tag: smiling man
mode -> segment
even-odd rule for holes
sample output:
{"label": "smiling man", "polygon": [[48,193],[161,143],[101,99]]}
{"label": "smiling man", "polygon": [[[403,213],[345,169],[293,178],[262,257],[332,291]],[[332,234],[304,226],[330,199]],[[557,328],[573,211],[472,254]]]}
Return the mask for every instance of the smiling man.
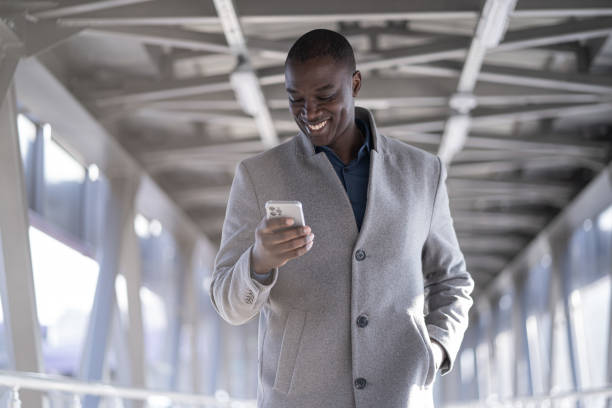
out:
{"label": "smiling man", "polygon": [[[467,326],[473,282],[466,268],[452,225],[445,182],[445,170],[437,157],[378,133],[372,113],[354,105],[362,83],[351,46],[343,36],[330,30],[314,30],[299,38],[288,53],[285,68],[286,87],[291,112],[301,132],[289,141],[239,164],[233,183],[211,286],[211,298],[218,313],[231,324],[242,324],[259,314],[259,370],[258,407],[290,407],[399,407],[420,408],[432,405],[432,385],[437,371],[450,371]],[[264,205],[267,200],[301,200],[307,226],[294,226],[288,218],[265,219]]]}

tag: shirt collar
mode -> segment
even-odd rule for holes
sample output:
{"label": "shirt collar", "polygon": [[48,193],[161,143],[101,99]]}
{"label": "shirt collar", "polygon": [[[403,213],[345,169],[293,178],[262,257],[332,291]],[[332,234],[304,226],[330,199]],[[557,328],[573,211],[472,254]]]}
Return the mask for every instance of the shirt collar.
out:
{"label": "shirt collar", "polygon": [[[365,137],[364,143],[360,148],[358,152],[357,159],[361,160],[363,156],[370,153],[371,149],[371,137],[372,139],[370,128],[367,122],[356,117],[355,122],[357,126],[361,132]],[[330,148],[326,146],[314,146],[316,154],[317,153],[325,151],[333,154],[337,156],[335,152]]]}

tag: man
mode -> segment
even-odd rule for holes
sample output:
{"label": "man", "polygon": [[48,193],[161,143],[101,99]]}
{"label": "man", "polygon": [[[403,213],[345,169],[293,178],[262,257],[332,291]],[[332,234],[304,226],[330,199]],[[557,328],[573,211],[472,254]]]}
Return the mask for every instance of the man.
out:
{"label": "man", "polygon": [[[449,210],[444,168],[437,157],[379,134],[370,111],[353,106],[362,83],[351,46],[340,34],[327,30],[314,30],[299,38],[287,55],[285,74],[290,110],[301,132],[289,141],[239,164],[231,190],[220,249],[216,259],[211,288],[212,301],[219,314],[230,324],[243,324],[259,313],[259,370],[258,407],[272,407],[409,407],[420,408],[432,405],[431,387],[437,370],[450,371],[467,325],[473,284],[456,240]],[[265,220],[264,205],[267,200],[301,200],[308,227],[293,226],[288,218]]]}

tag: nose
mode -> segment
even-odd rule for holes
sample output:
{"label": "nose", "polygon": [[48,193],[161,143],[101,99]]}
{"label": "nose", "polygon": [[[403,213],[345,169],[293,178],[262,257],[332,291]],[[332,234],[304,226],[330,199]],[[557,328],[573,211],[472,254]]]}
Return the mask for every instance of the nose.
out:
{"label": "nose", "polygon": [[307,119],[308,122],[313,122],[317,119],[318,115],[318,104],[315,103],[317,102],[311,101],[306,101],[303,106],[302,112],[302,116]]}

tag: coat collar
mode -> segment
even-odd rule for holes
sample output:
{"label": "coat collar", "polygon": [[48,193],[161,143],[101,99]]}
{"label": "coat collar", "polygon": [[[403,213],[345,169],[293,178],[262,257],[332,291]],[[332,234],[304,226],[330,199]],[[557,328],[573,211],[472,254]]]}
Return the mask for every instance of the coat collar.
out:
{"label": "coat collar", "polygon": [[[382,147],[383,143],[382,136],[378,132],[372,113],[367,109],[360,107],[355,107],[355,117],[367,123],[370,129],[372,140],[371,139],[372,144],[370,147],[372,151],[379,153],[383,151]],[[317,153],[314,146],[308,137],[300,130],[296,138],[296,154],[309,157],[315,156]]]}

